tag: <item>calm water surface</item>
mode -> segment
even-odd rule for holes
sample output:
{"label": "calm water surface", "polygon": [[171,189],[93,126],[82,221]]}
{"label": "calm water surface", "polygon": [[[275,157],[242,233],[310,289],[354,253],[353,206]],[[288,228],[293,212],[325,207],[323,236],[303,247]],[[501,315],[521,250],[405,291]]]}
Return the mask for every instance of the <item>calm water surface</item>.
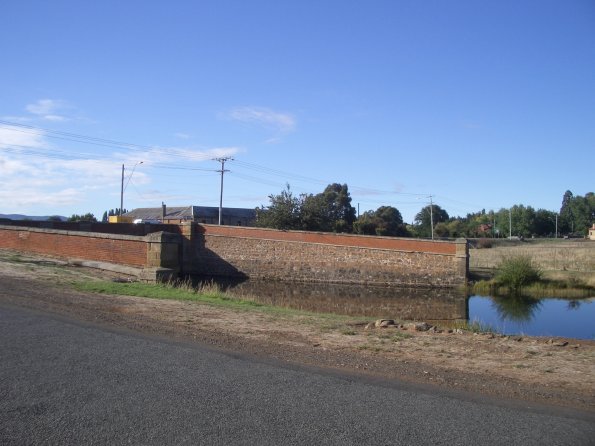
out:
{"label": "calm water surface", "polygon": [[216,281],[224,290],[240,297],[245,296],[262,303],[316,312],[380,318],[433,321],[477,321],[504,334],[516,334],[569,337],[580,339],[595,339],[595,298],[572,300],[552,298],[543,299],[521,298],[504,298],[477,296],[470,297],[454,290],[426,290],[403,288],[350,285],[249,281],[237,282],[212,278],[194,278],[195,283]]}
{"label": "calm water surface", "polygon": [[478,321],[493,328],[499,332],[506,334],[522,334],[538,336],[551,336],[568,337],[580,339],[595,339],[595,298],[574,300],[551,298],[540,299],[507,297],[502,298],[471,296],[468,303],[470,321]]}

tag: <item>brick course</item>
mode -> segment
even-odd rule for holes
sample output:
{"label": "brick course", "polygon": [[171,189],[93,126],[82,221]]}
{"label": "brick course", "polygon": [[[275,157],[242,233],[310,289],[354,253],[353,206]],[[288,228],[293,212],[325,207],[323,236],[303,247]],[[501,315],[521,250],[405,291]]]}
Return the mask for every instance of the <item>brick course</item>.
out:
{"label": "brick course", "polygon": [[[434,241],[292,231],[185,223],[180,225],[165,225],[168,232],[154,232],[152,227],[143,228],[147,236],[120,235],[127,227],[122,224],[103,224],[98,232],[70,231],[32,227],[0,226],[0,247],[61,257],[93,260],[140,267],[156,268],[165,267],[176,273],[240,277],[309,282],[348,283],[426,287],[452,287],[466,283],[468,267],[467,240],[451,241]],[[133,225],[130,230],[137,235],[142,228]],[[89,224],[82,223],[77,227],[87,229]]]}
{"label": "brick course", "polygon": [[111,234],[104,234],[31,228],[21,228],[9,226],[0,227],[0,247],[19,251],[30,252],[64,258],[71,258],[101,261],[119,264],[141,267],[147,265],[147,245],[143,237],[127,236],[122,236]]}

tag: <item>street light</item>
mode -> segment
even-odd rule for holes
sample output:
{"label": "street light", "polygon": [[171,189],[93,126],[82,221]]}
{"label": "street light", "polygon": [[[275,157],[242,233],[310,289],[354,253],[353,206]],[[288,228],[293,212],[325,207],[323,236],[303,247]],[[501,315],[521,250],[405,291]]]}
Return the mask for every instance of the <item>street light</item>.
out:
{"label": "street light", "polygon": [[[124,175],[125,167],[123,163],[122,165],[121,187],[121,198],[119,216],[121,217],[123,213],[123,199],[125,187],[124,184]],[[142,162],[144,161],[140,161],[136,163],[135,164],[128,178],[128,182],[126,183],[126,187],[127,186],[131,179],[135,169],[137,165],[144,163]]]}

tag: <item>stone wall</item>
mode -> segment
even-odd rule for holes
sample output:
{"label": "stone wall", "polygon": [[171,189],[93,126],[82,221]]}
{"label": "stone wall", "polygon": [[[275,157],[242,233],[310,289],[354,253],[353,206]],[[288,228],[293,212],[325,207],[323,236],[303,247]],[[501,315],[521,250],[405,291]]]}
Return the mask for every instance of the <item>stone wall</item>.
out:
{"label": "stone wall", "polygon": [[[99,228],[102,232],[73,231],[32,227],[0,226],[0,247],[72,259],[83,259],[139,267],[144,270],[143,279],[158,280],[179,273],[303,282],[350,283],[426,287],[453,287],[466,283],[468,268],[468,252],[466,240],[450,241],[435,241],[292,231],[281,231],[269,229],[189,224],[168,225],[173,232],[152,232],[145,236],[120,234],[126,227],[120,224],[105,224]],[[140,230],[132,227],[136,234]]]}
{"label": "stone wall", "polygon": [[485,249],[470,249],[470,269],[495,268],[504,258],[519,255],[529,256],[537,266],[546,271],[562,271],[595,272],[595,243],[587,240],[579,241],[565,241],[544,243],[530,242],[521,243],[515,246],[497,246]]}
{"label": "stone wall", "polygon": [[431,241],[385,237],[374,237],[295,231],[281,231],[253,228],[243,228],[203,225],[182,231],[186,239],[184,272],[194,274],[245,277],[289,281],[372,284],[379,285],[429,287],[450,287],[465,284],[467,276],[467,244],[464,239],[457,242]]}

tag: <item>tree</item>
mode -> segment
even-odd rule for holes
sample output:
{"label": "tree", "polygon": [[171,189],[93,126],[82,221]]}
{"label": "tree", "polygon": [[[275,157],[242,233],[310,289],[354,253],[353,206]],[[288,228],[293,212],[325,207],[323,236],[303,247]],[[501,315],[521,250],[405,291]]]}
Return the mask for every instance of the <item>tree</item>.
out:
{"label": "tree", "polygon": [[375,217],[375,211],[367,211],[362,214],[359,217],[354,223],[353,227],[355,233],[365,235],[376,235],[376,231],[377,223]]}
{"label": "tree", "polygon": [[328,232],[332,231],[332,222],[330,221],[329,210],[322,194],[313,195],[311,194],[301,196],[300,222],[301,222],[302,229],[309,231],[319,231]]}
{"label": "tree", "polygon": [[417,235],[421,237],[430,237],[432,232],[431,223],[432,219],[434,225],[441,222],[446,222],[449,218],[449,214],[438,205],[434,204],[432,205],[428,205],[421,210],[415,217],[415,230]]}
{"label": "tree", "polygon": [[562,203],[560,211],[560,231],[566,233],[574,231],[574,217],[572,208],[571,204],[574,198],[573,193],[568,189],[563,196]]}
{"label": "tree", "polygon": [[595,219],[595,196],[592,191],[583,196],[574,196],[571,191],[566,191],[563,197],[562,206],[560,210],[560,232],[565,233],[579,233],[585,235]]}
{"label": "tree", "polygon": [[402,216],[399,210],[390,206],[381,206],[375,211],[368,211],[361,215],[354,223],[354,231],[359,234],[387,236],[404,236],[409,235],[403,222]]}
{"label": "tree", "polygon": [[301,212],[301,219],[304,230],[317,230],[327,232],[351,232],[356,218],[356,210],[351,204],[351,198],[346,184],[333,183],[328,185],[322,193],[315,195],[302,196],[303,200]]}
{"label": "tree", "polygon": [[440,225],[444,224],[446,227],[446,231],[443,235],[438,230],[438,224],[435,230],[437,234],[441,237],[463,237],[467,236],[466,227],[464,219],[458,218],[454,218],[445,223],[440,223]]}
{"label": "tree", "polygon": [[351,205],[351,198],[346,184],[333,183],[327,186],[323,192],[315,195],[309,194],[303,194],[298,197],[293,196],[289,185],[278,195],[269,195],[270,205],[266,207],[257,208],[257,226],[281,229],[300,229],[312,231],[335,232],[351,232],[357,211]]}
{"label": "tree", "polygon": [[377,235],[398,236],[403,236],[407,234],[407,232],[403,224],[403,219],[399,210],[390,206],[381,206],[376,210],[375,215],[377,223],[376,230]]}
{"label": "tree", "polygon": [[556,221],[557,215],[555,212],[542,209],[538,209],[535,213],[533,226],[534,230],[536,236],[541,237],[551,236],[555,237],[556,233]]}
{"label": "tree", "polygon": [[450,235],[450,231],[448,225],[448,223],[444,222],[440,222],[435,225],[434,230],[434,234],[438,237],[449,237]]}
{"label": "tree", "polygon": [[256,209],[256,225],[260,227],[265,227],[269,228],[286,230],[291,229],[300,229],[300,223],[299,218],[301,205],[299,197],[294,197],[290,189],[290,185],[286,184],[286,189],[277,195],[269,195],[270,205],[267,207],[262,206]]}
{"label": "tree", "polygon": [[511,210],[512,214],[512,221],[513,235],[525,237],[530,237],[535,234],[534,221],[535,223],[535,210],[530,206],[525,207],[524,205],[514,205]]}
{"label": "tree", "polygon": [[97,222],[97,220],[93,214],[91,213],[86,213],[88,214],[80,215],[74,214],[66,221],[71,222]]}

